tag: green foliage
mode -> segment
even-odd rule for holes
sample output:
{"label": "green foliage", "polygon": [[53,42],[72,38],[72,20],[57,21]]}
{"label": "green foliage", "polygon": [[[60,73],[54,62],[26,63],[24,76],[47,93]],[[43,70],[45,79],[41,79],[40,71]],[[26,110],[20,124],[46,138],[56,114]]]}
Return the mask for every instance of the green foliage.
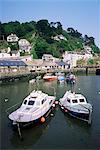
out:
{"label": "green foliage", "polygon": [[38,58],[36,53],[34,47],[32,47],[31,52],[32,57],[33,59],[37,59]]}
{"label": "green foliage", "polygon": [[94,64],[94,60],[93,59],[89,59],[87,63],[89,65],[93,65]]}
{"label": "green foliage", "polygon": [[36,22],[32,21],[28,23],[29,22],[23,23],[21,24],[20,22],[17,21],[13,22],[5,23],[1,24],[2,26],[1,36],[2,35],[4,35],[6,41],[7,36],[11,34],[11,33],[16,34],[19,38],[24,36],[30,32],[32,31],[33,33],[36,29],[35,28],[35,23]]}
{"label": "green foliage", "polygon": [[20,52],[20,56],[25,56],[25,52],[21,51],[23,52]]}
{"label": "green foliage", "polygon": [[72,36],[77,38],[81,38],[82,36],[82,34],[78,32],[79,31],[72,29],[74,28],[67,28],[67,30],[68,34]]}
{"label": "green foliage", "polygon": [[8,48],[8,43],[6,41],[2,41],[1,43],[0,41],[0,49],[4,49]]}
{"label": "green foliage", "polygon": [[99,48],[95,45],[92,44],[91,47],[94,53],[96,53],[100,54],[100,48]]}
{"label": "green foliage", "polygon": [[38,38],[35,45],[35,49],[36,55],[39,57],[37,58],[42,58],[42,54],[43,56],[44,52],[45,54],[48,47],[48,44],[44,39],[40,38]]}
{"label": "green foliage", "polygon": [[12,50],[18,50],[19,48],[18,44],[17,43],[13,43],[8,45],[11,49]]}
{"label": "green foliage", "polygon": [[[62,53],[66,51],[81,51],[83,48],[83,44],[91,46],[92,50],[93,48],[94,53],[96,53],[100,54],[100,49],[95,45],[94,38],[92,37],[88,37],[86,34],[83,38],[81,33],[71,27],[67,28],[67,32],[66,30],[63,30],[62,25],[60,22],[50,22],[49,24],[48,20],[44,19],[43,19],[36,22],[34,21],[29,22],[21,23],[17,21],[13,22],[3,23],[0,22],[0,33],[1,31],[0,39],[3,40],[3,36],[6,41],[8,35],[12,34],[10,33],[16,34],[19,38],[24,38],[28,40],[31,43],[32,47],[31,53],[34,59],[35,58],[41,58],[44,53],[48,54],[52,54],[53,56],[61,58],[62,57]],[[58,41],[57,41],[52,38],[59,35],[65,36],[66,40],[62,39],[61,39]],[[14,44],[11,44],[10,46],[12,50],[14,50],[12,49],[18,50],[18,45]],[[8,45],[3,42],[5,44],[0,44],[0,48],[4,47],[5,48],[10,45]],[[21,55],[25,55],[23,52]]]}

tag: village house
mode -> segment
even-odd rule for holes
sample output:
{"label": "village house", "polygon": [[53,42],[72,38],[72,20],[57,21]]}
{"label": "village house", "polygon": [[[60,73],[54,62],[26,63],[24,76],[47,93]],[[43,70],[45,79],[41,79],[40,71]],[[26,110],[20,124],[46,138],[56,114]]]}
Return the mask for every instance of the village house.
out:
{"label": "village house", "polygon": [[42,59],[32,59],[30,60],[26,58],[25,60],[25,56],[23,59],[21,56],[21,60],[23,60],[28,66],[29,70],[33,72],[38,71],[45,71],[54,69],[58,68],[58,66],[56,62],[56,60],[59,60],[55,58],[51,55],[49,54],[44,54],[42,57]]}
{"label": "village house", "polygon": [[57,41],[63,40],[67,41],[67,39],[62,35],[58,35],[51,38]]}
{"label": "village house", "polygon": [[68,69],[70,68],[70,64],[68,64],[68,63],[61,60],[61,61],[56,62],[57,66],[57,68],[61,70]]}
{"label": "village house", "polygon": [[31,44],[29,43],[30,42],[25,39],[20,39],[18,42],[20,52],[26,52],[30,53],[31,48]]}
{"label": "village house", "polygon": [[29,70],[27,70],[27,66],[23,61],[19,60],[15,59],[17,60],[11,59],[0,59],[0,73],[1,77],[3,74],[8,75],[10,74],[8,73],[14,74],[19,73],[23,74],[21,73],[25,73]]}
{"label": "village house", "polygon": [[15,59],[20,57],[20,55],[19,51],[12,51],[9,53],[0,53],[0,59]]}
{"label": "village house", "polygon": [[18,42],[18,38],[19,39],[16,35],[17,34],[12,34],[8,36],[7,37],[7,42],[13,43],[14,42]]}
{"label": "village house", "polygon": [[50,62],[54,62],[55,60],[55,58],[50,54],[43,54],[42,59],[43,61]]}
{"label": "village house", "polygon": [[93,53],[92,52],[92,48],[89,46],[85,46],[84,44],[83,48],[84,46],[84,51],[89,54]]}
{"label": "village house", "polygon": [[44,70],[53,70],[58,68],[58,65],[54,62],[43,62],[41,65],[41,69]]}
{"label": "village house", "polygon": [[68,63],[69,65],[70,63],[70,68],[78,66],[77,65],[77,60],[84,59],[84,60],[88,60],[88,59],[93,57],[91,53],[83,52],[85,53],[77,52],[68,52],[66,51],[63,55],[63,61]]}

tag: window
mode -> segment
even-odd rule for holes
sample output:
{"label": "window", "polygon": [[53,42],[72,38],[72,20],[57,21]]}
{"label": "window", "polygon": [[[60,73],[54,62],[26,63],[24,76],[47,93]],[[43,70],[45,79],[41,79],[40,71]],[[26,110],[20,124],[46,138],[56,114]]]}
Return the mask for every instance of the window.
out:
{"label": "window", "polygon": [[36,101],[31,101],[31,99],[28,103],[28,105],[34,105],[34,102]]}
{"label": "window", "polygon": [[72,100],[73,103],[77,103],[78,102],[77,99]]}
{"label": "window", "polygon": [[27,100],[25,100],[24,103],[25,105],[27,102]]}
{"label": "window", "polygon": [[84,102],[84,99],[79,99],[80,102]]}
{"label": "window", "polygon": [[52,99],[49,103],[49,106],[52,102]]}
{"label": "window", "polygon": [[47,100],[45,99],[43,99],[42,102],[42,104]]}
{"label": "window", "polygon": [[68,99],[67,100],[70,104],[70,99]]}

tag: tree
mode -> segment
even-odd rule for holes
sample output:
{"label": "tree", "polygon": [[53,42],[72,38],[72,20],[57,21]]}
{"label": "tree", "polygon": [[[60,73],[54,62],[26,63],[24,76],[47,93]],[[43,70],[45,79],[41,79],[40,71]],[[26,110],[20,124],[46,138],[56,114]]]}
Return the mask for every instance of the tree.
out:
{"label": "tree", "polygon": [[42,59],[43,54],[46,53],[48,46],[47,42],[43,39],[42,38],[38,38],[35,45],[35,50],[36,54],[40,60],[41,57]]}
{"label": "tree", "polygon": [[93,65],[94,64],[94,60],[92,59],[88,59],[87,65],[88,64],[89,65]]}
{"label": "tree", "polygon": [[100,54],[100,48],[99,48],[95,45],[92,44],[91,47],[94,53]]}
{"label": "tree", "polygon": [[39,34],[39,35],[43,35],[48,33],[48,28],[50,27],[49,24],[48,20],[39,20],[36,25],[36,28]]}
{"label": "tree", "polygon": [[62,26],[60,22],[56,22],[57,24],[57,32],[58,34],[62,34]]}
{"label": "tree", "polygon": [[82,34],[78,32],[79,31],[72,29],[74,28],[69,27],[71,28],[67,28],[67,30],[68,34],[69,34],[74,37],[79,38],[83,37],[82,36]]}
{"label": "tree", "polygon": [[9,44],[9,48],[10,47],[12,51],[20,49],[19,48],[19,47],[17,43],[12,43],[14,44]]}
{"label": "tree", "polygon": [[38,57],[34,48],[35,47],[32,47],[31,52],[31,54],[33,59],[37,59]]}

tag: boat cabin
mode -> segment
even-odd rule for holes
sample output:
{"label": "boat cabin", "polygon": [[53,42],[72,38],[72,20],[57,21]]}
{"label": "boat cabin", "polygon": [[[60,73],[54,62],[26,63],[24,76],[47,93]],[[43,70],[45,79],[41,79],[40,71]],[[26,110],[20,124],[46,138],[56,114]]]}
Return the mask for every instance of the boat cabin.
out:
{"label": "boat cabin", "polygon": [[48,95],[44,93],[41,92],[43,91],[34,91],[27,97],[26,97],[22,104],[23,106],[27,106],[25,105],[32,107],[33,107],[33,104],[35,107],[39,107],[44,104],[47,100]]}
{"label": "boat cabin", "polygon": [[67,97],[67,102],[72,105],[83,104],[87,104],[86,98],[82,95],[80,94],[69,93],[71,94]]}

